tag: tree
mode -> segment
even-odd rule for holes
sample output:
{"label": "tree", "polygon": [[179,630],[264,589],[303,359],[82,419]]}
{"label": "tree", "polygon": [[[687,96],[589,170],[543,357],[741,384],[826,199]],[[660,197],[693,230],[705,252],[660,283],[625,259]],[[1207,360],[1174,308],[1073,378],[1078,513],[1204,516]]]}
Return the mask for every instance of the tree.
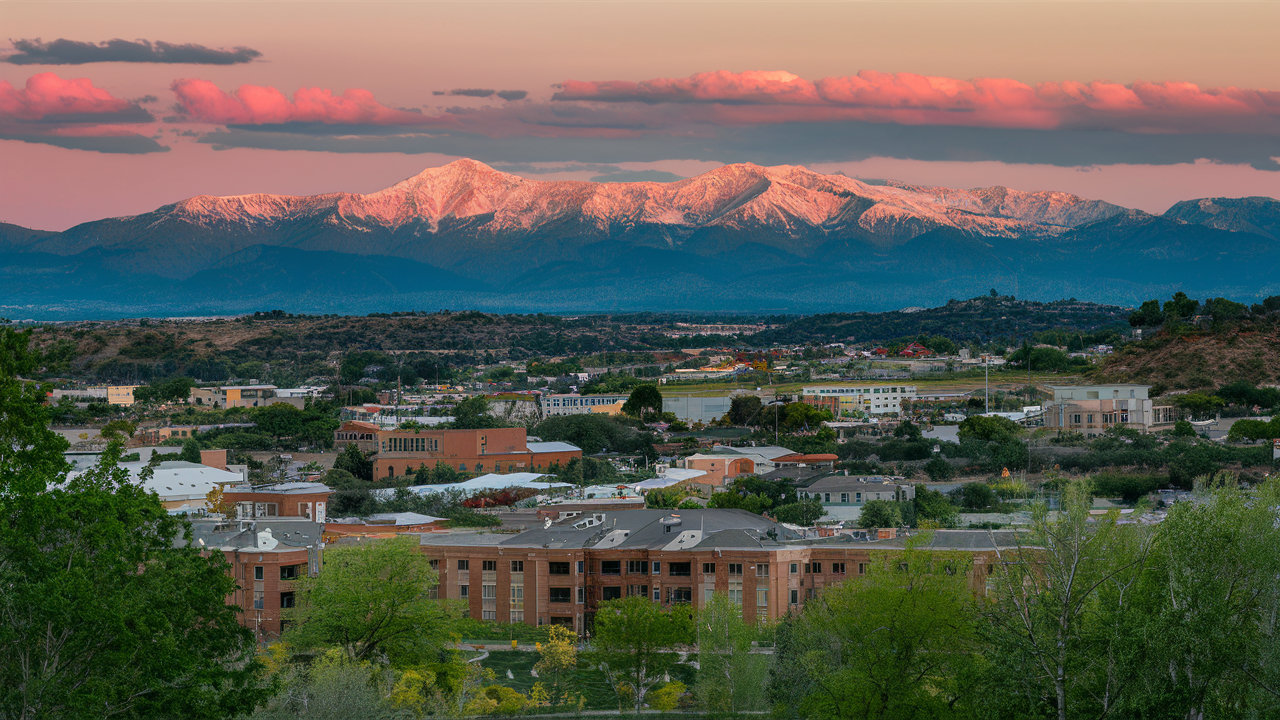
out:
{"label": "tree", "polygon": [[449,620],[442,605],[429,597],[430,588],[438,583],[438,577],[427,557],[419,552],[416,538],[401,537],[364,544],[326,549],[322,573],[297,579],[297,605],[289,614],[291,625],[284,639],[300,647],[314,647],[336,643],[351,660],[360,661],[386,656],[394,664],[412,664],[434,657],[434,652],[442,643]]}
{"label": "tree", "polygon": [[1151,327],[1161,325],[1164,319],[1159,300],[1152,299],[1144,302],[1141,305],[1136,311],[1129,316],[1129,324],[1133,327]]}
{"label": "tree", "polygon": [[349,444],[335,459],[333,468],[343,470],[356,477],[370,483],[373,479],[373,462],[371,455],[367,455],[354,444]]}
{"label": "tree", "polygon": [[635,387],[622,407],[622,412],[627,415],[642,420],[651,415],[661,414],[663,409],[663,397],[656,384],[646,383]]}
{"label": "tree", "polygon": [[774,517],[780,522],[808,527],[813,525],[825,514],[825,510],[819,500],[815,498],[808,498],[803,500],[778,506],[773,512]]}
{"label": "tree", "polygon": [[918,426],[909,420],[904,420],[893,430],[893,437],[908,440],[917,440],[922,437],[922,433]]}
{"label": "tree", "polygon": [[888,500],[872,500],[865,503],[861,511],[858,522],[860,528],[885,528],[898,527],[902,525],[902,512],[897,502]]}
{"label": "tree", "polygon": [[177,458],[180,461],[182,461],[200,464],[202,460],[201,455],[201,449],[198,441],[193,438],[189,438],[183,442],[182,449]]}
{"label": "tree", "polygon": [[577,666],[577,646],[578,638],[574,631],[561,625],[553,625],[549,627],[547,640],[541,644],[538,661],[534,667],[540,677],[546,677],[552,679],[554,688],[558,691],[561,683]]}
{"label": "tree", "polygon": [[506,427],[505,423],[489,414],[490,407],[488,401],[483,396],[472,396],[456,404],[452,410],[454,418],[451,427],[457,429],[482,429]]}
{"label": "tree", "polygon": [[640,595],[603,602],[595,617],[591,649],[588,654],[590,661],[598,665],[621,700],[629,700],[637,714],[643,706],[646,694],[672,670],[679,659],[673,651],[675,647],[689,644],[693,639],[693,624],[690,607],[686,604],[665,607]]}
{"label": "tree", "polygon": [[931,480],[938,482],[947,480],[954,476],[955,472],[953,467],[943,457],[932,457],[924,466],[924,470]]}
{"label": "tree", "polygon": [[134,390],[134,398],[136,402],[149,403],[169,403],[184,402],[188,400],[195,383],[190,377],[176,376],[145,386],[139,387]]}
{"label": "tree", "polygon": [[958,512],[956,508],[944,494],[926,487],[917,487],[917,492],[913,501],[917,523],[922,525],[927,521],[937,527],[953,527],[956,523]]}
{"label": "tree", "polygon": [[979,482],[972,482],[964,485],[954,491],[962,505],[969,509],[978,510],[993,506],[997,503],[996,495],[989,485]]}
{"label": "tree", "polygon": [[1017,438],[1021,432],[1021,427],[1016,423],[1004,417],[976,415],[967,418],[961,422],[958,428],[958,439],[962,442],[969,439],[975,439],[998,442],[1011,438]]}
{"label": "tree", "polygon": [[763,404],[760,398],[754,395],[745,395],[732,398],[728,415],[730,422],[734,425],[741,426],[746,425],[762,411]]}
{"label": "tree", "polygon": [[1088,714],[1102,717],[1115,708],[1109,706],[1125,677],[1116,655],[1125,651],[1129,640],[1115,628],[1136,594],[1127,591],[1135,585],[1149,550],[1149,535],[1135,526],[1119,526],[1117,512],[1097,519],[1090,516],[1091,496],[1087,482],[1071,481],[1064,490],[1057,519],[1051,520],[1044,503],[1034,505],[1032,532],[1024,541],[1018,535],[1019,549],[1001,554],[1002,572],[991,576],[996,588],[981,625],[1003,667],[1024,667],[1018,692],[1029,708],[1055,708],[1059,720],[1085,715],[1085,706],[1103,698],[1103,706]]}
{"label": "tree", "polygon": [[1164,307],[1164,313],[1165,318],[1179,318],[1179,319],[1192,317],[1197,311],[1199,307],[1199,302],[1190,298],[1183,291],[1178,291],[1173,295],[1171,300],[1165,302]]}
{"label": "tree", "polygon": [[966,579],[967,559],[915,549],[914,544],[903,553],[882,558],[864,575],[825,589],[819,602],[807,602],[800,616],[785,620],[779,631],[778,654],[774,662],[773,697],[779,709],[789,716],[812,718],[937,718],[967,718],[973,715],[966,696],[963,681],[976,663],[976,620]]}
{"label": "tree", "polygon": [[695,695],[706,712],[732,714],[747,711],[764,710],[764,687],[768,678],[766,655],[751,654],[752,643],[761,636],[759,630],[743,621],[740,603],[732,602],[727,595],[716,593],[697,614],[696,623],[699,664]]}
{"label": "tree", "polygon": [[1225,402],[1219,397],[1202,393],[1189,393],[1174,397],[1174,403],[1194,418],[1206,418],[1225,406]]}
{"label": "tree", "polygon": [[[1184,420],[1178,420],[1174,425],[1172,433],[1175,437],[1195,438],[1197,434],[1191,422]],[[1230,431],[1235,433],[1235,424]]]}
{"label": "tree", "polygon": [[184,520],[170,516],[154,494],[146,493],[118,464],[123,446],[112,441],[97,466],[68,478],[61,454],[67,443],[47,428],[42,393],[16,376],[36,368],[39,356],[27,349],[28,334],[0,328],[0,523],[0,687],[0,718],[111,717],[228,717],[249,711],[262,696],[255,680],[262,667],[253,660],[253,635],[235,622],[236,608],[224,602],[236,585],[221,551],[204,556],[184,540]]}

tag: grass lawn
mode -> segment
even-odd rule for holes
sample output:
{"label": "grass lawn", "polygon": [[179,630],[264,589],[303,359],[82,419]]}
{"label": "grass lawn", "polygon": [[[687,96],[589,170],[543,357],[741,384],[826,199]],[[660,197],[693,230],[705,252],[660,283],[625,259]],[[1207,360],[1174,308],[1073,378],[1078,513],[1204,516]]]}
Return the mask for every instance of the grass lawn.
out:
{"label": "grass lawn", "polygon": [[[532,676],[530,672],[540,657],[536,652],[508,651],[491,651],[488,657],[481,661],[482,667],[493,671],[496,683],[510,687],[526,695],[539,679]],[[618,710],[618,697],[609,685],[602,673],[583,664],[573,676],[567,679],[567,684],[573,693],[581,693],[585,699],[584,710]],[[696,671],[688,664],[677,665],[672,674],[672,680],[678,680],[691,687],[695,680]],[[544,686],[551,690],[550,678],[543,678]],[[512,677],[506,677],[509,669]]]}

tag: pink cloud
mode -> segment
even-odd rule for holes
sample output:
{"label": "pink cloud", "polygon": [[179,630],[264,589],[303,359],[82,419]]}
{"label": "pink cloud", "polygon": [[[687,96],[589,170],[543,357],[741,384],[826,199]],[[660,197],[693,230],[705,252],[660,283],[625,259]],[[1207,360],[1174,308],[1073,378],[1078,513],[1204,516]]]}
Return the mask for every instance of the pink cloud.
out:
{"label": "pink cloud", "polygon": [[418,112],[387,107],[376,100],[371,92],[361,89],[348,89],[339,96],[324,88],[302,88],[296,91],[291,99],[277,88],[244,84],[232,93],[225,92],[209,81],[198,79],[180,79],[172,82],[171,89],[177,96],[178,101],[192,121],[219,124],[276,124],[292,122],[369,125],[430,125],[454,122],[451,116],[428,116]]}
{"label": "pink cloud", "polygon": [[29,77],[23,88],[16,88],[8,81],[0,81],[0,120],[35,121],[56,121],[62,116],[122,115],[138,109],[135,103],[114,97],[106,90],[95,87],[88,78],[64,79],[53,73],[42,73]]}
{"label": "pink cloud", "polygon": [[861,71],[857,75],[825,78],[812,82],[786,72],[720,72],[673,79],[661,78],[636,82],[614,81],[568,81],[560,85],[552,100],[604,103],[715,105],[714,120],[729,124],[850,120],[891,123],[1041,129],[1107,129],[1138,132],[1245,132],[1280,133],[1280,92],[1232,87],[1204,88],[1185,82],[1137,82],[1127,85],[1109,82],[1047,82],[1032,86],[1010,78],[980,78],[969,80],[904,73]]}

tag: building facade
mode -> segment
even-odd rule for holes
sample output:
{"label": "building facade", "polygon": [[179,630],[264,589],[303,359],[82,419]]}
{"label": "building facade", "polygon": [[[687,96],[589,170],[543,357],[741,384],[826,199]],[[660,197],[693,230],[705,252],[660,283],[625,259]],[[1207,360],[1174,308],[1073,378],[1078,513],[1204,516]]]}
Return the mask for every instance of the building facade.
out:
{"label": "building facade", "polygon": [[223,408],[238,407],[255,407],[267,405],[269,400],[275,397],[276,385],[244,385],[242,386],[227,386],[203,388],[192,388],[190,398],[191,402]]}
{"label": "building facade", "polygon": [[1150,386],[1134,384],[1109,384],[1081,386],[1049,386],[1054,394],[1053,401],[1044,405],[1045,427],[1060,431],[1077,432],[1087,435],[1101,434],[1113,426],[1127,427],[1147,432],[1171,427],[1176,419],[1176,409],[1169,403],[1155,404],[1149,397]]}
{"label": "building facade", "polygon": [[379,448],[378,432],[383,429],[375,424],[362,421],[346,421],[334,432],[335,448],[340,451],[345,450],[348,445],[354,445],[361,451],[366,453],[377,452]]}
{"label": "building facade", "polygon": [[286,482],[259,488],[244,485],[228,488],[223,492],[223,503],[234,508],[234,517],[243,520],[266,519],[283,517],[300,518],[322,522],[326,519],[329,498],[333,491],[326,485],[316,482]]}
{"label": "building facade", "polygon": [[602,409],[622,403],[628,399],[629,395],[589,395],[567,394],[545,394],[540,396],[539,403],[542,416],[547,417],[562,415],[587,414],[594,412],[598,408]]}
{"label": "building facade", "polygon": [[462,472],[489,472],[508,473],[544,470],[554,465],[565,466],[573,457],[582,458],[582,450],[574,446],[561,442],[528,443],[526,429],[508,428],[438,430],[427,428],[378,430],[378,453],[374,459],[374,477],[392,477],[412,474],[419,467],[433,468],[444,462]]}
{"label": "building facade", "polygon": [[815,499],[822,503],[825,513],[823,520],[857,521],[860,517],[861,511],[865,504],[874,500],[882,500],[896,502],[912,502],[915,497],[915,486],[908,484],[887,482],[879,477],[876,483],[865,477],[834,476],[820,479],[797,493],[801,499]]}
{"label": "building facade", "polygon": [[208,552],[222,552],[230,564],[230,570],[238,588],[226,598],[227,604],[238,606],[237,621],[254,632],[259,642],[278,638],[287,626],[281,612],[295,606],[296,594],[295,582],[298,578],[318,575],[321,570],[323,543],[323,525],[300,517],[288,517],[256,522],[229,520],[199,519],[192,521],[192,540]]}
{"label": "building facade", "polygon": [[[491,534],[423,534],[420,547],[440,573],[436,596],[463,602],[473,619],[534,625],[558,624],[586,633],[601,602],[636,595],[667,605],[687,602],[700,609],[718,592],[740,606],[746,622],[772,621],[797,610],[828,587],[867,572],[882,545],[802,542],[783,526],[742,510],[698,510],[670,511],[644,509],[586,514],[513,536]],[[995,547],[971,555],[974,565],[972,588],[981,591]],[[975,532],[971,541],[979,551],[991,536]]]}
{"label": "building facade", "polygon": [[901,413],[903,400],[912,401],[917,400],[917,388],[913,386],[889,385],[859,385],[857,386],[815,386],[802,388],[802,401],[813,406],[830,410],[835,418],[856,412],[872,415]]}

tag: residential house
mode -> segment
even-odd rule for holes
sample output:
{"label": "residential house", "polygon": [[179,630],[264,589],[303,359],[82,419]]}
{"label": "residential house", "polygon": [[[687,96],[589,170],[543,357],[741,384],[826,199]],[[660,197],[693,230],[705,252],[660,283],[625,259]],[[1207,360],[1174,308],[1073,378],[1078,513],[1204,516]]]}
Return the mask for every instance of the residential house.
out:
{"label": "residential house", "polygon": [[830,476],[819,480],[800,490],[799,494],[802,499],[814,498],[822,503],[825,513],[823,520],[847,521],[856,522],[860,517],[863,506],[873,500],[883,500],[897,502],[913,502],[915,495],[914,485],[891,483],[889,478],[873,477]]}

